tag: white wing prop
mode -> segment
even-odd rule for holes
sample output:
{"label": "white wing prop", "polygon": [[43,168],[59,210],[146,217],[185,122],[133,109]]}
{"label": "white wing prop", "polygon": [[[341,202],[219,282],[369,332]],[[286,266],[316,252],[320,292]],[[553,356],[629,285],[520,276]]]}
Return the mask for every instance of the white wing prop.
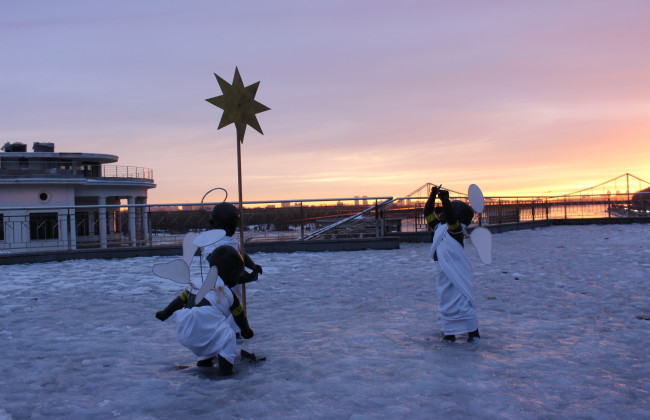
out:
{"label": "white wing prop", "polygon": [[483,263],[488,264],[492,263],[491,247],[492,249],[491,232],[487,228],[481,227],[475,227],[470,234],[471,241],[477,250],[479,257]]}
{"label": "white wing prop", "polygon": [[197,305],[210,290],[214,289],[216,284],[218,275],[218,271],[216,266],[212,266],[209,271],[200,289],[196,296],[195,301]]}
{"label": "white wing prop", "polygon": [[483,213],[485,203],[483,194],[479,187],[475,183],[469,186],[468,192],[468,196],[470,205],[477,213]]}
{"label": "white wing prop", "polygon": [[183,284],[188,284],[190,280],[190,272],[188,264],[181,258],[164,263],[155,264],[152,270],[155,275]]}
{"label": "white wing prop", "polygon": [[[490,264],[492,260],[492,256],[491,253],[492,249],[491,232],[487,229],[483,227],[475,227],[470,234],[471,241],[477,250],[479,257],[483,263]],[[471,184],[468,190],[468,198],[470,202],[470,206],[478,213],[482,213],[485,206],[485,202],[483,194],[480,188],[475,184]]]}
{"label": "white wing prop", "polygon": [[[214,243],[220,240],[225,236],[226,232],[221,229],[215,229],[198,234],[193,232],[187,233],[183,239],[183,257],[168,262],[156,264],[153,266],[152,270],[155,275],[186,285],[190,284],[190,268],[193,257],[197,249]],[[201,300],[207,292],[215,287],[218,275],[216,267],[212,267],[209,271],[205,280],[199,292],[200,298],[197,295],[197,303]]]}
{"label": "white wing prop", "polygon": [[152,269],[154,274],[161,277],[172,280],[178,283],[187,284],[190,282],[190,267],[192,259],[198,247],[192,243],[199,234],[192,232],[188,232],[183,239],[183,258],[177,259],[164,263],[155,264]]}
{"label": "white wing prop", "polygon": [[184,236],[182,245],[183,247],[183,259],[189,267],[191,265],[192,258],[195,254],[198,247],[193,242],[199,234],[194,232],[189,232]]}
{"label": "white wing prop", "polygon": [[225,230],[221,229],[215,229],[200,233],[199,235],[194,238],[193,243],[196,246],[202,248],[217,242],[223,238],[226,234]]}

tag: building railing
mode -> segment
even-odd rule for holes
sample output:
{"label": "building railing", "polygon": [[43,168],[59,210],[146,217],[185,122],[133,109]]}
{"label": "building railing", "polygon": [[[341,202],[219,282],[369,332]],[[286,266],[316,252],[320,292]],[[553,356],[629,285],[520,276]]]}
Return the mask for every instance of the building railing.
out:
{"label": "building railing", "polygon": [[130,178],[146,180],[153,180],[153,170],[149,168],[131,166],[111,165],[102,165],[102,178]]}
{"label": "building railing", "polygon": [[[650,192],[638,192],[633,194],[597,194],[577,196],[518,197],[486,197],[484,211],[476,216],[472,222],[486,226],[491,226],[547,220],[590,219],[624,217],[650,217]],[[419,217],[415,221],[415,229],[426,227],[422,212],[426,198],[411,199],[410,201],[417,200],[414,206]],[[449,197],[467,202],[467,196]]]}
{"label": "building railing", "polygon": [[98,163],[71,162],[68,160],[42,159],[30,159],[4,160],[0,166],[0,178],[13,178],[22,177],[26,178],[49,177],[101,178],[122,179],[133,179],[142,180],[148,182],[153,182],[153,170],[149,168],[131,166],[115,165],[103,165]]}
{"label": "building railing", "polygon": [[[190,203],[175,204],[93,205],[62,207],[45,206],[33,207],[0,207],[0,252],[34,252],[77,249],[180,245],[183,237],[188,231],[199,232],[210,229],[210,204]],[[367,197],[300,200],[256,201],[243,203],[244,238],[246,242],[265,241],[313,241],[333,239],[347,239],[416,234],[428,229],[422,213],[426,198],[401,197]],[[473,224],[486,226],[511,225],[543,220],[625,218],[650,217],[650,193],[635,193],[553,197],[486,197],[484,212],[475,216]],[[463,195],[450,199],[468,200]]]}

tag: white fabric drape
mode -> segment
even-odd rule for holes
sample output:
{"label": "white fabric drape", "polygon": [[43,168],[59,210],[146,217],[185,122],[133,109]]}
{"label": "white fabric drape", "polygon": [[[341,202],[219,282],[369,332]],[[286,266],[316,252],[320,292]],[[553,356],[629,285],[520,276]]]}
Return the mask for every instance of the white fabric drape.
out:
{"label": "white fabric drape", "polygon": [[233,364],[236,356],[236,342],[235,333],[230,326],[228,320],[233,299],[231,291],[224,285],[222,280],[218,279],[216,289],[208,292],[205,296],[211,305],[182,308],[174,313],[177,335],[179,342],[193,352],[199,360],[203,360],[216,357],[220,355]]}
{"label": "white fabric drape", "polygon": [[442,319],[444,335],[455,335],[475,331],[478,327],[478,323],[473,292],[473,278],[471,265],[462,245],[449,235],[447,225],[441,224],[436,228],[430,252],[430,259],[436,254],[438,260],[434,261],[437,268],[437,289],[439,301],[438,308]]}

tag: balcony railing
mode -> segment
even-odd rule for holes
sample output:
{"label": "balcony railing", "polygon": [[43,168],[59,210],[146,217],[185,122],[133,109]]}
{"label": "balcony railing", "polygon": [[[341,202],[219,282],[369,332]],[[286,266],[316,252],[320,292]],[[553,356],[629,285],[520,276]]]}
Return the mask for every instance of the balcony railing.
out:
{"label": "balcony railing", "polygon": [[[0,208],[0,252],[32,252],[75,249],[180,245],[184,234],[191,231],[198,232],[209,229],[210,211],[198,203],[178,203],[174,204],[94,205],[66,207]],[[403,237],[424,232],[428,229],[422,213],[426,198],[365,197],[361,199],[349,198],[243,202],[244,238],[246,242],[265,241],[308,241],[398,236]],[[650,193],[554,197],[486,197],[484,211],[474,217],[473,224],[486,226],[513,225],[538,221],[578,219],[600,219],[623,218],[644,221],[650,219]],[[466,200],[468,197],[458,196],[451,199]]]}
{"label": "balcony railing", "polygon": [[148,168],[131,166],[109,165],[102,165],[102,178],[130,178],[146,180],[153,180],[153,170]]}
{"label": "balcony railing", "polygon": [[71,161],[27,159],[8,160],[4,159],[0,164],[0,178],[41,178],[39,177],[86,178],[135,179],[147,182],[153,182],[153,170],[148,168],[131,166],[115,165],[104,165],[97,163],[69,162]]}

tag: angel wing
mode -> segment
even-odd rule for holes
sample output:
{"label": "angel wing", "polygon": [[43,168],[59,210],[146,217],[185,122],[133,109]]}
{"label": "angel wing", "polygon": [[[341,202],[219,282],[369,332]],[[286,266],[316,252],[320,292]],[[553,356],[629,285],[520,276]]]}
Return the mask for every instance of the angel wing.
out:
{"label": "angel wing", "polygon": [[191,264],[192,259],[195,254],[198,247],[193,243],[195,239],[199,234],[195,232],[188,232],[183,239],[183,259],[189,267]]}
{"label": "angel wing", "polygon": [[202,248],[212,244],[222,239],[226,234],[225,230],[221,229],[212,229],[214,230],[204,231],[194,238],[193,243],[196,246]]}
{"label": "angel wing", "polygon": [[196,296],[195,301],[198,304],[210,290],[214,289],[217,281],[218,275],[218,271],[216,266],[212,266],[209,271],[200,289]]}
{"label": "angel wing", "polygon": [[477,250],[479,257],[483,263],[488,264],[492,263],[492,257],[491,252],[492,248],[491,233],[487,228],[481,227],[475,227],[470,234],[471,241]]}
{"label": "angel wing", "polygon": [[188,284],[190,280],[190,270],[188,265],[182,257],[168,262],[155,264],[152,269],[153,273],[158,276],[183,284]]}
{"label": "angel wing", "polygon": [[471,207],[478,213],[482,213],[484,209],[485,202],[484,197],[480,188],[475,184],[471,184],[468,189],[468,197]]}
{"label": "angel wing", "polygon": [[[487,229],[483,227],[475,227],[470,234],[471,242],[477,249],[479,257],[483,263],[490,264],[492,260],[491,249],[492,249],[491,232]],[[470,202],[470,206],[478,213],[482,213],[485,206],[485,202],[483,194],[480,188],[475,184],[471,184],[468,189],[468,198]]]}

